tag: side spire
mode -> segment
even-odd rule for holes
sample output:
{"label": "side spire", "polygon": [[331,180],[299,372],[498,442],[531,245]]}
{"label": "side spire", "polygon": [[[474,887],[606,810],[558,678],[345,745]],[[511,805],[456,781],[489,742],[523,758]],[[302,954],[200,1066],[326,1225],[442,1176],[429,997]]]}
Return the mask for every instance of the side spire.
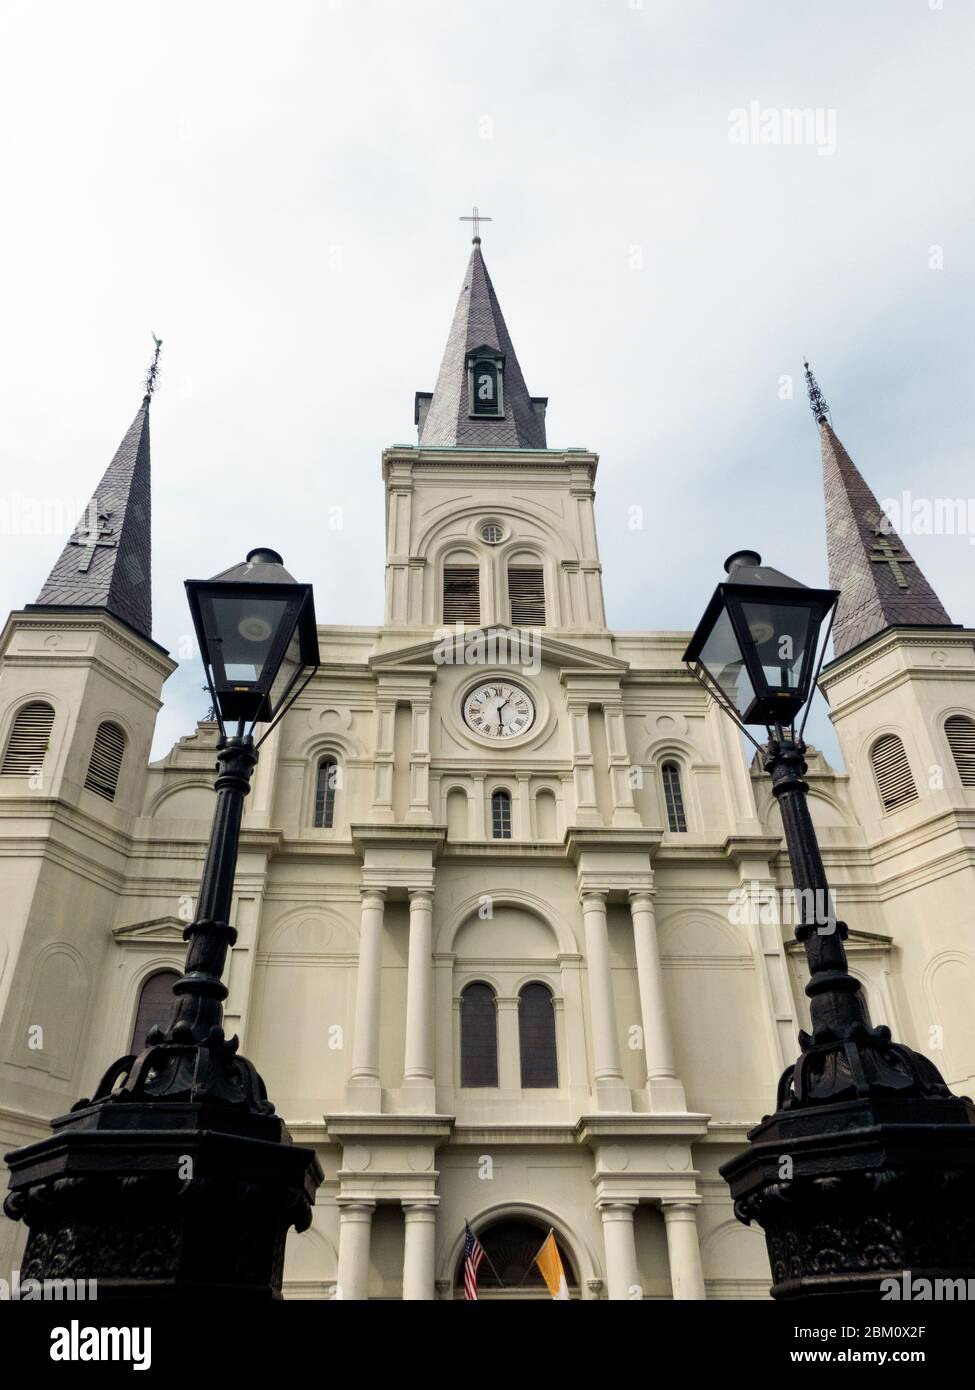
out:
{"label": "side spire", "polygon": [[101,609],[109,612],[134,631],[151,640],[151,508],[149,407],[158,379],[161,341],[154,336],[155,350],[145,381],[145,394],[140,407],[90,501],[32,607]]}
{"label": "side spire", "polygon": [[[480,236],[476,234],[433,395],[417,394],[417,419],[420,445],[501,449],[546,448],[545,413],[547,399],[530,396],[482,254]],[[489,220],[477,213],[477,224]]]}
{"label": "side spire", "polygon": [[820,429],[824,483],[828,558],[830,585],[841,591],[832,633],[834,653],[837,658],[890,627],[952,627],[951,618],[832,428],[825,399],[807,361],[805,368],[810,404]]}

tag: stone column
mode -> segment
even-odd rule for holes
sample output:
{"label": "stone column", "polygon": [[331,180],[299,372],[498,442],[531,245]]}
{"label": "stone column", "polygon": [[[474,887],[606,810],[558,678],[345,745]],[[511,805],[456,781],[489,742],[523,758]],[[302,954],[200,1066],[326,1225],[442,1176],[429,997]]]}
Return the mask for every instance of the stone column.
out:
{"label": "stone column", "polygon": [[432,892],[428,889],[409,889],[409,935],[404,1074],[403,1083],[404,1099],[409,1109],[434,1112],[436,1108],[434,1076],[433,1031]]}
{"label": "stone column", "polygon": [[381,1093],[379,1067],[380,993],[385,889],[362,889],[361,921],[351,1069],[348,1086],[349,1100],[354,1109],[379,1112],[381,1108]]}
{"label": "stone column", "polygon": [[436,1199],[403,1200],[405,1232],[403,1278],[403,1300],[433,1300],[435,1296]]}
{"label": "stone column", "polygon": [[661,1204],[665,1221],[673,1299],[704,1300],[706,1295],[697,1229],[695,1208],[698,1203],[690,1200],[663,1200]]}
{"label": "stone column", "polygon": [[607,1292],[609,1300],[639,1300],[644,1297],[637,1264],[634,1228],[634,1214],[637,1202],[625,1201],[608,1201],[598,1204],[602,1220],[607,1274]]}
{"label": "stone column", "polygon": [[630,1110],[632,1106],[629,1090],[624,1084],[620,1061],[615,1004],[610,966],[605,892],[584,891],[582,895],[592,1038],[596,1106],[601,1110]]}
{"label": "stone column", "polygon": [[672,1042],[665,1006],[662,969],[660,962],[652,891],[630,891],[629,896],[633,930],[647,1074],[647,1091],[652,1112],[685,1112],[687,1107],[683,1087],[676,1074]]}
{"label": "stone column", "polygon": [[346,1198],[338,1198],[340,1225],[337,1284],[335,1297],[344,1300],[365,1300],[368,1296],[368,1282],[370,1255],[371,1221],[375,1205],[374,1201]]}

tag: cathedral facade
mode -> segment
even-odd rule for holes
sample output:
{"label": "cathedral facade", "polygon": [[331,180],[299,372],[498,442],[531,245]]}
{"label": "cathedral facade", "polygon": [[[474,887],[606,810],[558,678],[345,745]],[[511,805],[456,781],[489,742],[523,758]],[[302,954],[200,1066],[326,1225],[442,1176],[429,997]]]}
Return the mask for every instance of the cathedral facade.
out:
{"label": "cathedral facade", "polygon": [[[744,1146],[748,1129],[775,1108],[776,1085],[808,1021],[804,957],[788,914],[789,866],[767,776],[745,758],[737,732],[681,662],[688,634],[607,629],[594,510],[597,457],[585,449],[547,447],[544,398],[530,396],[476,237],[435,388],[416,395],[417,444],[384,450],[387,548],[384,620],[376,627],[319,626],[322,667],[264,746],[246,807],[236,882],[225,1026],[259,1070],[295,1141],[315,1148],[325,1172],[310,1231],[288,1237],[286,1298],[462,1299],[465,1221],[483,1242],[482,1298],[546,1298],[532,1254],[554,1230],[572,1298],[764,1299],[770,1280],[763,1234],[736,1221],[718,1166]],[[4,1152],[37,1139],[167,1012],[198,890],[212,814],[217,725],[204,720],[157,763],[148,760],[163,684],[176,665],[151,636],[149,399],[148,395],[37,601],[10,615],[0,639],[0,1131]],[[975,632],[953,624],[834,432],[820,394],[812,394],[823,457],[831,583],[841,591],[832,655],[821,677],[848,771],[809,751],[811,812],[872,1019],[933,1060],[959,1094],[975,1082]],[[0,1273],[18,1267],[24,1229],[1,1219]]]}

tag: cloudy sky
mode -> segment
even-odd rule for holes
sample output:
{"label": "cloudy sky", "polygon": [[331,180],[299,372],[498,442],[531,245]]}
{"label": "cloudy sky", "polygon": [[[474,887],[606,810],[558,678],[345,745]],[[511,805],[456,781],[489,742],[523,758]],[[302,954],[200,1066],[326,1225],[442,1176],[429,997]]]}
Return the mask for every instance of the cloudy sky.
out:
{"label": "cloudy sky", "polygon": [[[801,387],[802,354],[811,356],[842,438],[880,497],[972,495],[972,147],[975,10],[966,0],[711,0],[312,0],[6,2],[0,14],[0,149],[3,331],[0,335],[0,491],[10,517],[28,499],[87,499],[139,404],[153,330],[164,339],[163,376],[152,412],[156,639],[175,652],[189,625],[181,580],[218,571],[260,542],[278,547],[296,576],[313,581],[322,622],[381,622],[384,550],[381,447],[413,440],[413,391],[432,388],[469,249],[469,229],[456,219],[475,203],[492,216],[483,247],[531,392],[549,395],[549,442],[600,452],[597,504],[609,622],[620,629],[693,627],[729,551],[747,545],[811,584],[826,581],[818,438]],[[956,621],[975,622],[968,536],[916,537],[910,546]],[[34,599],[65,537],[21,534],[8,522],[0,551],[0,604],[9,609]],[[160,753],[204,712],[199,667],[185,666],[169,682],[156,747]],[[789,107],[818,113],[802,143],[774,143],[776,114]],[[809,729],[833,750],[820,712]]]}

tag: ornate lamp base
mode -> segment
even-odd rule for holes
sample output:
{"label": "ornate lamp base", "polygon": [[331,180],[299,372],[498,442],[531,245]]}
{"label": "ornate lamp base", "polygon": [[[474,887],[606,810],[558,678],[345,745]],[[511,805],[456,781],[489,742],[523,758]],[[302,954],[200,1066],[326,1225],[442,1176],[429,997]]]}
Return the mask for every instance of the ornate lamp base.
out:
{"label": "ornate lamp base", "polygon": [[105,1077],[93,1102],[81,1101],[68,1114],[51,1121],[52,1135],[7,1155],[11,1186],[3,1208],[11,1219],[24,1219],[30,1231],[22,1267],[22,1279],[96,1279],[98,1297],[175,1296],[206,1292],[264,1299],[280,1297],[287,1229],[307,1230],[322,1171],[314,1150],[293,1145],[283,1121],[275,1115],[256,1071],[216,1034],[207,1044],[178,1046],[168,1042],[117,1063]]}
{"label": "ornate lamp base", "polygon": [[[804,1057],[782,1077],[778,1110],[748,1134],[750,1147],[719,1170],[730,1186],[737,1217],[747,1225],[755,1219],[765,1232],[773,1280],[772,1297],[778,1299],[844,1295],[884,1296],[889,1278],[905,1287],[904,1279],[975,1280],[975,1107],[969,1099],[952,1095],[929,1060],[889,1041],[887,1029],[875,1029],[861,1039],[817,1047],[804,1037]],[[828,1101],[828,1092],[855,1097]]]}

